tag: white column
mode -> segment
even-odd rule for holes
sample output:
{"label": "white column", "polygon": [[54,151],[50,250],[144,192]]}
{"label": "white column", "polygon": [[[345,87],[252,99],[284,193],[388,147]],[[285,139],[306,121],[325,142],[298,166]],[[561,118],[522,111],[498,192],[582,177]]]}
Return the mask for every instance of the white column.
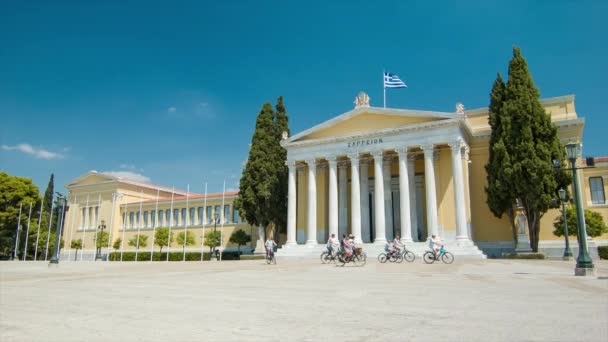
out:
{"label": "white column", "polygon": [[394,234],[392,198],[391,171],[391,163],[392,161],[390,156],[386,156],[383,162],[383,181],[384,191],[385,213],[386,234],[386,238],[391,240],[394,239]]}
{"label": "white column", "polygon": [[370,242],[370,232],[369,209],[369,173],[368,162],[364,160],[360,162],[360,179],[361,201],[360,199],[361,207],[361,233],[363,242]]}
{"label": "white column", "polygon": [[462,166],[462,154],[463,140],[457,139],[449,144],[452,150],[452,166],[454,189],[454,195],[456,214],[456,238],[458,244],[470,242],[468,232],[466,221],[465,192]]}
{"label": "white column", "polygon": [[317,222],[316,209],[317,211],[316,194],[316,163],[315,159],[311,159],[306,161],[308,168],[308,221],[307,238],[306,245],[317,245],[317,231],[316,226]]}
{"label": "white column", "polygon": [[384,244],[386,240],[385,211],[384,207],[383,174],[382,166],[383,158],[383,151],[375,151],[372,153],[374,160],[374,186],[375,216],[375,239],[374,243],[380,244]]}
{"label": "white column", "polygon": [[348,224],[347,209],[347,166],[344,162],[338,166],[339,172],[338,183],[339,181],[339,196],[338,200],[339,210],[339,237],[341,238],[342,234],[347,233]]}
{"label": "white column", "polygon": [[410,192],[409,190],[410,209],[411,207],[410,215],[413,241],[419,241],[418,234],[418,226],[417,207],[416,188],[415,169],[415,165],[416,155],[411,152],[408,156],[408,174],[409,186]]}
{"label": "white column", "polygon": [[397,148],[396,150],[399,156],[399,177],[400,199],[400,209],[401,231],[401,242],[412,242],[411,222],[410,213],[410,197],[409,178],[407,156],[407,147]]}
{"label": "white column", "polygon": [[351,163],[351,231],[355,238],[355,243],[362,243],[361,234],[361,223],[360,200],[360,190],[359,163],[359,155],[357,154],[349,155]]}
{"label": "white column", "polygon": [[[288,206],[287,229],[287,238],[286,245],[296,245],[296,218],[297,213],[296,204],[297,189],[296,184],[296,161],[291,160],[286,162],[289,169],[288,180]],[[203,209],[204,212],[207,209]]]}
{"label": "white column", "polygon": [[326,158],[329,164],[329,230],[329,234],[335,234],[338,238],[338,199],[337,176],[337,160],[336,156],[331,156]]}
{"label": "white column", "polygon": [[427,205],[427,231],[429,235],[438,235],[438,228],[437,209],[434,164],[434,146],[431,144],[427,145],[421,146],[424,152],[425,170],[426,203]]}

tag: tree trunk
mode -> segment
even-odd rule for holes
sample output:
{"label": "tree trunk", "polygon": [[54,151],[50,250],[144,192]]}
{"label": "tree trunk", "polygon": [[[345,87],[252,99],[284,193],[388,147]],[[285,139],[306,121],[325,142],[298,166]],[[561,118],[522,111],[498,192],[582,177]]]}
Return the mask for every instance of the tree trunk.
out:
{"label": "tree trunk", "polygon": [[75,260],[74,261],[78,260],[77,259],[78,248],[75,253]]}

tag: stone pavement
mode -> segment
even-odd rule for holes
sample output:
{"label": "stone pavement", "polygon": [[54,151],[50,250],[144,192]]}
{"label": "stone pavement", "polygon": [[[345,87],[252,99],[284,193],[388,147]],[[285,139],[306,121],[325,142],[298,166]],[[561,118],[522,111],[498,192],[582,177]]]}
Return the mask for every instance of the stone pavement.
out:
{"label": "stone pavement", "polygon": [[266,265],[263,260],[190,263],[151,263],[63,262],[57,269],[50,269],[42,262],[0,262],[0,341],[247,341],[608,341],[608,262],[597,261],[598,278],[573,277],[574,261],[457,260],[453,265],[426,265],[418,258],[412,264],[380,264],[371,259],[365,267],[323,265],[313,259],[279,258],[277,265]]}

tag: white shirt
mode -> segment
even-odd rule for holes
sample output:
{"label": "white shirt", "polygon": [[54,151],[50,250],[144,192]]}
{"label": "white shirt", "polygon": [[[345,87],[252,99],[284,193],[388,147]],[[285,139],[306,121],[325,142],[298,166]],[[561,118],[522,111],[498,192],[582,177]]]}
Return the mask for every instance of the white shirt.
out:
{"label": "white shirt", "polygon": [[335,238],[331,238],[331,236],[328,240],[327,244],[333,247],[338,246],[339,244],[339,243],[338,239],[334,237]]}

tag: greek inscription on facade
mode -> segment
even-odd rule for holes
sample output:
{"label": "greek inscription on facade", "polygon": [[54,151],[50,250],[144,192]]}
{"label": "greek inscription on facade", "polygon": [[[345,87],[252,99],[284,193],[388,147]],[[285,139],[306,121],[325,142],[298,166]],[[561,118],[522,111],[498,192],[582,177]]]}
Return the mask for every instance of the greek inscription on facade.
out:
{"label": "greek inscription on facade", "polygon": [[350,142],[347,143],[347,148],[353,148],[363,146],[373,145],[383,143],[383,139],[381,138],[372,138],[374,139],[358,140]]}

